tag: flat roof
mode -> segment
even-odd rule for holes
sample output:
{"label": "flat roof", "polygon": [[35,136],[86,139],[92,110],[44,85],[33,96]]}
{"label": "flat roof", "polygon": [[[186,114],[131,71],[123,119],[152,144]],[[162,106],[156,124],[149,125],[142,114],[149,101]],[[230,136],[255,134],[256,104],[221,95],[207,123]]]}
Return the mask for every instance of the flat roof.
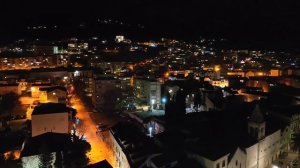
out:
{"label": "flat roof", "polygon": [[54,113],[63,113],[70,112],[71,108],[67,107],[66,104],[58,103],[44,103],[42,104],[41,104],[35,107],[32,113],[32,115],[34,115],[49,114]]}

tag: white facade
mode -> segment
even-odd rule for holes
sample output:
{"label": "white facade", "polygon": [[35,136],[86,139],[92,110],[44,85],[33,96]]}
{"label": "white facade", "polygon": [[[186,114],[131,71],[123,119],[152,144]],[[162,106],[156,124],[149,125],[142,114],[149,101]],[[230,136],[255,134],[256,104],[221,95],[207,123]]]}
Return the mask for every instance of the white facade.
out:
{"label": "white facade", "polygon": [[107,135],[108,136],[102,137],[105,139],[103,139],[106,144],[110,150],[111,151],[113,152],[113,159],[115,160],[112,162],[116,164],[111,166],[115,167],[120,168],[130,168],[130,165],[124,152],[122,148],[117,141],[111,131],[109,131]]}
{"label": "white facade", "polygon": [[264,168],[269,166],[278,158],[280,151],[280,145],[281,131],[279,130],[262,139],[257,143],[247,148],[243,151],[239,148],[238,147],[234,154],[229,163],[228,168]]}
{"label": "white facade", "polygon": [[[270,167],[275,160],[277,159],[280,153],[281,141],[281,130],[279,129],[275,131],[268,135],[266,135],[266,123],[260,109],[259,105],[256,106],[248,122],[248,134],[257,140],[257,143],[245,148],[244,151],[240,148],[237,148],[234,152],[228,164],[228,168],[263,168]],[[216,168],[221,168],[219,167],[213,167]]]}
{"label": "white facade", "polygon": [[70,133],[69,120],[69,113],[67,112],[63,113],[56,113],[32,115],[32,137],[45,133],[49,132],[60,133],[66,133],[66,134]]}
{"label": "white facade", "polygon": [[45,91],[40,91],[39,98],[40,102],[43,103],[47,102],[58,103],[66,103],[67,96],[67,92],[59,89],[55,89],[55,90],[49,92]]}
{"label": "white facade", "polygon": [[228,168],[245,168],[246,166],[246,153],[239,148],[237,148],[237,149],[233,155],[228,165]]}
{"label": "white facade", "polygon": [[205,157],[200,156],[196,154],[191,154],[190,157],[195,159],[200,163],[201,163],[202,166],[206,168],[228,168],[228,158],[229,154],[227,154],[214,161]]}

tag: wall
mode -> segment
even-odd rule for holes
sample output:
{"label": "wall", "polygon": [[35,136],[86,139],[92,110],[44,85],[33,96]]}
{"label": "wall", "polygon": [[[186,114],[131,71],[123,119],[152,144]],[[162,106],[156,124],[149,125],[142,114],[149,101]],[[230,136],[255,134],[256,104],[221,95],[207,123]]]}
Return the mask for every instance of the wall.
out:
{"label": "wall", "polygon": [[102,138],[104,138],[103,140],[106,144],[110,150],[111,151],[113,152],[113,163],[115,164],[114,167],[121,168],[130,168],[130,165],[124,152],[123,151],[123,150],[113,135],[111,131],[107,131],[109,132]]}
{"label": "wall", "polygon": [[258,145],[256,144],[253,145],[247,148],[246,149],[247,156],[246,157],[246,167],[248,168],[252,168],[257,167],[257,159]]}
{"label": "wall", "polygon": [[259,167],[263,168],[269,165],[278,157],[279,153],[280,147],[281,131],[279,130],[270,135],[265,137],[264,139],[260,141],[259,146]]}
{"label": "wall", "polygon": [[235,152],[228,165],[228,168],[245,168],[246,166],[246,153],[239,148],[237,148],[237,150]]}
{"label": "wall", "polygon": [[63,133],[70,133],[69,124],[69,115],[66,111],[66,113],[56,113],[48,114],[36,115],[32,115],[32,137],[48,132]]}
{"label": "wall", "polygon": [[[246,163],[246,167],[249,168],[257,167],[257,163],[259,163],[259,168],[263,168],[270,165],[278,156],[280,152],[280,147],[281,131],[279,130],[273,133],[261,140],[260,141],[259,143],[247,148],[246,147],[247,158]],[[258,160],[256,159],[259,158]]]}
{"label": "wall", "polygon": [[[228,166],[228,158],[229,154],[226,155],[213,162],[214,168],[227,168]],[[225,163],[223,166],[223,161]],[[219,164],[220,167],[218,167]]]}
{"label": "wall", "polygon": [[59,103],[66,103],[66,92],[58,89],[55,90],[47,93],[47,100],[48,102]]}
{"label": "wall", "polygon": [[0,86],[0,95],[2,95],[12,92],[16,94],[17,94],[21,93],[19,92],[19,88],[18,85],[14,85],[16,86]]}

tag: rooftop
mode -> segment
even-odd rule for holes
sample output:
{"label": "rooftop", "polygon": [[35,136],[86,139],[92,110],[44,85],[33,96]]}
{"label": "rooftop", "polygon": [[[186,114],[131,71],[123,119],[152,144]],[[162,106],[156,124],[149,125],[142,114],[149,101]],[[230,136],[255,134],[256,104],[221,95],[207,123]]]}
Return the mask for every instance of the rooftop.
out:
{"label": "rooftop", "polygon": [[41,154],[45,150],[48,152],[56,152],[64,150],[69,149],[70,146],[72,142],[71,143],[71,139],[70,135],[66,134],[58,133],[52,133],[48,132],[34,137],[32,137],[27,141],[24,144],[23,148],[21,152],[21,157],[25,157],[30,156],[37,155]]}
{"label": "rooftop", "polygon": [[85,168],[114,168],[106,161],[108,160],[103,160],[94,164],[89,165]]}
{"label": "rooftop", "polygon": [[51,92],[55,90],[59,90],[67,92],[66,91],[68,90],[64,87],[60,86],[54,86],[50,87],[47,87],[38,89],[41,91]]}
{"label": "rooftop", "polygon": [[152,154],[158,153],[159,151],[158,147],[153,143],[152,142],[150,138],[146,136],[143,132],[141,132],[137,125],[127,122],[121,122],[111,128],[111,131],[113,135],[123,149],[123,150],[126,155],[131,167],[135,167],[145,161],[146,157]]}
{"label": "rooftop", "polygon": [[67,113],[71,111],[71,108],[67,107],[66,104],[56,103],[43,103],[45,104],[41,104],[35,107],[32,113],[32,115],[34,115],[49,114],[54,113]]}

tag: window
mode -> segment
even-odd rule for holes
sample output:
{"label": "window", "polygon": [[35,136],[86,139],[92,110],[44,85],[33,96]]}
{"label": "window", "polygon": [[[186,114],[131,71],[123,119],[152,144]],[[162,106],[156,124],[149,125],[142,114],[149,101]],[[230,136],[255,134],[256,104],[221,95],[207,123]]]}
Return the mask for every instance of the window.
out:
{"label": "window", "polygon": [[225,160],[223,160],[222,163],[222,167],[225,167]]}
{"label": "window", "polygon": [[238,160],[236,160],[236,167],[238,164]]}
{"label": "window", "polygon": [[218,163],[217,162],[216,168],[220,168],[220,164]]}

